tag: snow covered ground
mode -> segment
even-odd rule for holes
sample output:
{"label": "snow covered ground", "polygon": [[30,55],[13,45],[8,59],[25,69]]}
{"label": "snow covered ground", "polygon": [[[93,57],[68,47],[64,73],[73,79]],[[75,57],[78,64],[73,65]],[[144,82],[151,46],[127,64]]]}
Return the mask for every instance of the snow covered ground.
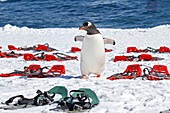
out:
{"label": "snow covered ground", "polygon": [[[16,77],[4,78],[0,78],[0,101],[3,102],[13,96],[17,95],[22,94],[26,97],[30,98],[35,96],[37,89],[44,91],[46,91],[55,86],[59,85],[65,86],[68,90],[77,89],[82,88],[80,87],[90,88],[95,91],[100,100],[100,104],[91,110],[90,113],[148,113],[150,112],[155,113],[159,113],[159,111],[165,110],[170,108],[170,84],[169,80],[156,81],[140,80],[122,80],[110,81],[105,79],[114,73],[123,72],[128,64],[144,64],[152,67],[155,64],[160,64],[167,65],[170,73],[170,53],[149,53],[156,57],[162,57],[166,59],[159,61],[152,61],[130,62],[113,62],[114,55],[137,55],[134,53],[126,53],[126,48],[129,46],[135,46],[139,48],[143,49],[147,47],[159,48],[161,46],[165,46],[170,47],[170,25],[163,25],[152,28],[144,29],[99,29],[104,36],[116,40],[116,46],[106,45],[106,48],[113,49],[113,51],[106,54],[106,59],[105,72],[101,78],[90,78],[86,80],[71,78],[73,79],[55,78],[44,78],[40,79],[34,78],[27,78],[27,79]],[[16,45],[17,47],[32,46],[38,44],[48,43],[50,46],[70,55],[77,55],[80,59],[80,53],[69,53],[72,46],[81,47],[82,43],[80,42],[74,42],[73,38],[77,35],[85,35],[86,31],[79,31],[78,28],[60,28],[38,29],[33,29],[25,27],[21,28],[15,26],[7,25],[0,28],[0,46],[2,46],[1,51],[6,51],[8,50],[7,46],[10,44]],[[19,70],[23,70],[23,66],[28,66],[31,64],[39,64],[42,66],[51,66],[55,64],[64,64],[66,68],[66,76],[80,76],[80,70],[79,66],[80,60],[78,61],[74,60],[70,61],[59,62],[55,61],[24,61],[23,56],[18,58],[0,59],[0,73],[4,73],[11,72],[15,69]],[[48,106],[43,106],[10,111],[0,109],[0,113],[55,113],[55,111],[49,111],[50,108],[54,108],[55,105]]]}

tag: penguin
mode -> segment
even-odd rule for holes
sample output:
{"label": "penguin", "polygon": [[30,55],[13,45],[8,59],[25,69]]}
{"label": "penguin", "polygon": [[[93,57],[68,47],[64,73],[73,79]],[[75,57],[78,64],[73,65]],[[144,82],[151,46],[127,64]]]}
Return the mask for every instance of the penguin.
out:
{"label": "penguin", "polygon": [[87,33],[84,37],[82,41],[83,41],[82,45],[81,54],[80,67],[82,78],[85,79],[91,74],[95,74],[98,77],[100,77],[104,70],[105,60],[105,50],[103,37],[99,31],[95,26],[93,23],[89,22],[84,22],[82,26],[78,29],[80,30],[84,30],[88,32]]}

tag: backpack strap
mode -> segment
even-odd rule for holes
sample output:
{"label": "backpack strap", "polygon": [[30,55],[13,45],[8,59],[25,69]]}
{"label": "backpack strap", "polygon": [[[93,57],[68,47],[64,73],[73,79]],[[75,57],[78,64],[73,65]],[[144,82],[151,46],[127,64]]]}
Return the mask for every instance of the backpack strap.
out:
{"label": "backpack strap", "polygon": [[12,104],[12,103],[14,99],[19,98],[17,102],[18,103],[13,104],[14,106],[22,105],[26,105],[23,107],[27,107],[27,105],[33,105],[34,103],[34,99],[30,99],[26,98],[22,95],[16,95],[18,96],[14,96],[8,99],[5,103],[7,105],[8,105]]}
{"label": "backpack strap", "polygon": [[84,92],[86,91],[76,90],[71,90],[70,92],[70,96],[68,97],[66,97],[62,100],[57,102],[60,107],[61,105],[61,108],[64,106],[68,108],[69,110],[70,111],[84,109],[90,109],[92,107],[91,104],[90,99],[86,93]]}
{"label": "backpack strap", "polygon": [[58,53],[52,53],[55,55],[61,60],[78,60],[77,56],[73,56],[67,55],[66,54],[57,52]]}
{"label": "backpack strap", "polygon": [[12,101],[13,103],[14,99],[19,98],[17,102],[18,103],[13,104],[15,106],[20,105],[26,105],[23,107],[27,107],[27,105],[36,105],[37,106],[46,105],[54,101],[53,99],[55,95],[54,92],[52,96],[50,96],[48,92],[44,92],[44,94],[42,91],[38,90],[37,91],[36,93],[39,94],[33,98],[26,98],[22,95],[20,95],[14,96],[8,99],[5,103],[7,105],[8,105],[12,104]]}
{"label": "backpack strap", "polygon": [[34,100],[34,105],[39,106],[46,105],[54,101],[54,99],[53,99],[55,95],[54,92],[52,96],[49,95],[48,92],[44,92],[43,94],[40,90],[37,90],[37,94],[39,94],[33,98]]}

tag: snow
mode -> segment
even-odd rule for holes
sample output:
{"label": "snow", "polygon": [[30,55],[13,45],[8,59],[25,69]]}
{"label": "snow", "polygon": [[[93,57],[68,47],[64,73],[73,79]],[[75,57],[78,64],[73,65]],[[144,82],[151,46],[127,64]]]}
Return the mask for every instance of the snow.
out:
{"label": "snow", "polygon": [[[87,88],[91,88],[98,96],[100,101],[99,105],[92,109],[91,109],[90,113],[146,113],[150,112],[154,113],[158,113],[163,110],[169,109],[170,101],[170,84],[169,80],[153,81],[137,79],[138,80],[120,80],[110,81],[105,79],[114,73],[123,72],[128,64],[144,64],[152,67],[155,64],[162,64],[167,66],[170,72],[170,53],[149,53],[155,57],[162,57],[166,59],[159,61],[152,61],[130,62],[113,62],[114,56],[119,55],[138,55],[138,53],[126,53],[126,48],[129,46],[135,46],[139,48],[143,49],[147,47],[159,48],[161,46],[165,46],[170,47],[170,25],[163,25],[152,28],[140,29],[141,28],[133,29],[99,29],[103,35],[105,37],[114,39],[116,42],[116,46],[110,45],[106,45],[106,48],[113,49],[113,51],[106,54],[106,59],[105,72],[101,78],[90,78],[86,80],[71,78],[72,79],[56,78],[22,78],[18,77],[0,78],[0,101],[3,102],[13,96],[21,94],[29,98],[33,97],[37,94],[35,92],[39,89],[43,91],[46,91],[55,86],[65,86],[69,91],[73,89],[78,89],[83,87]],[[70,55],[76,55],[80,59],[80,53],[71,53],[69,52],[72,46],[81,47],[82,43],[80,42],[74,42],[74,37],[78,35],[85,35],[86,31],[79,31],[78,28],[57,28],[35,29],[24,27],[20,28],[15,26],[7,25],[0,28],[0,46],[2,46],[1,51],[8,51],[7,45],[11,44],[18,47],[31,46],[38,44],[48,43],[50,46],[60,50],[60,52],[66,53]],[[60,62],[56,61],[24,61],[23,56],[18,58],[0,59],[0,73],[6,73],[14,71],[14,69],[23,70],[23,66],[28,66],[31,64],[39,64],[42,66],[51,66],[55,64],[61,64],[65,65],[66,69],[66,76],[80,76],[80,67],[79,69],[80,60],[76,61],[76,60]],[[0,113],[54,113],[57,111],[50,111],[49,109],[53,108],[57,105],[49,105],[37,107],[14,110],[13,111],[0,109]]]}

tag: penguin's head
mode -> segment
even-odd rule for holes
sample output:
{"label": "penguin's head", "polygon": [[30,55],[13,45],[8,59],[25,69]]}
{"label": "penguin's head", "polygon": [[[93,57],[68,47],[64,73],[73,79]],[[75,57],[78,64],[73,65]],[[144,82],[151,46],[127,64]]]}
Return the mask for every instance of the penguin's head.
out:
{"label": "penguin's head", "polygon": [[86,21],[88,22],[84,22],[83,24],[79,29],[79,30],[83,30],[87,31],[88,36],[89,35],[98,34],[100,33],[97,29],[93,23]]}

